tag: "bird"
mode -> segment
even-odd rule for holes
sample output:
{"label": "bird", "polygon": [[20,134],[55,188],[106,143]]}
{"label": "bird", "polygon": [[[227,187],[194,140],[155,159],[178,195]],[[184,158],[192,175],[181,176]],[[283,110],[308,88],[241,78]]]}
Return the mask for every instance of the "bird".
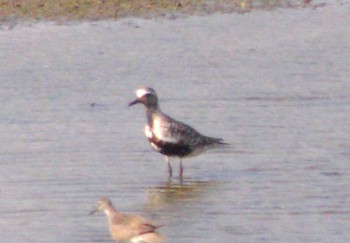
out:
{"label": "bird", "polygon": [[157,94],[153,88],[149,87],[142,87],[144,88],[137,89],[135,93],[137,98],[133,101],[129,103],[129,107],[138,104],[143,104],[146,109],[147,123],[145,126],[145,134],[153,149],[164,155],[168,164],[168,171],[170,178],[172,175],[172,169],[169,157],[180,157],[180,165],[179,176],[182,177],[183,171],[182,158],[196,156],[212,148],[220,146],[225,146],[230,144],[224,142],[223,139],[210,137],[203,135],[195,129],[186,124],[176,120],[165,114],[160,110]]}
{"label": "bird", "polygon": [[137,215],[127,214],[122,213],[117,211],[114,207],[110,199],[103,197],[98,202],[96,208],[89,213],[90,215],[98,211],[103,211],[107,216],[109,224],[109,230],[112,238],[118,242],[126,242],[124,241],[135,243],[159,243],[163,241],[163,237],[162,237],[154,231],[161,226],[156,226],[148,222],[142,217]]}

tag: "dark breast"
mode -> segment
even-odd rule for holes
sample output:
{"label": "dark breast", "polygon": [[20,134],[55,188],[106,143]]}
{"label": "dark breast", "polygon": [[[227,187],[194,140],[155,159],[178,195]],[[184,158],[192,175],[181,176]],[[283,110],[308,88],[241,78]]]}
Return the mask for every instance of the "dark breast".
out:
{"label": "dark breast", "polygon": [[159,140],[153,137],[152,139],[149,139],[149,142],[154,144],[155,145],[159,148],[159,152],[167,156],[174,156],[183,157],[188,155],[192,152],[192,148],[188,145],[187,145],[182,142],[177,143],[173,143],[165,142],[161,140]]}

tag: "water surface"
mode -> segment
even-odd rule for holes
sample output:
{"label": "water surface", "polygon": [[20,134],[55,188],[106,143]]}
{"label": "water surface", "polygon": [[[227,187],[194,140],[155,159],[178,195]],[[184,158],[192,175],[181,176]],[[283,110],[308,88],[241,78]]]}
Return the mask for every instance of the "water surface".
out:
{"label": "water surface", "polygon": [[[0,30],[0,101],[2,105],[0,116],[0,186],[0,235],[4,242],[112,242],[108,234],[106,217],[101,214],[87,215],[101,196],[110,197],[118,209],[127,212],[141,214],[153,221],[164,225],[159,231],[170,242],[344,242],[350,241],[349,145],[350,83],[349,79],[350,31],[348,27],[350,12],[349,4],[333,3],[317,9],[281,10],[270,12],[255,12],[245,15],[231,14],[171,20],[150,20],[128,19],[115,22],[77,23],[58,25],[50,23],[22,24],[11,30]],[[229,149],[214,150],[206,154],[184,161],[185,170],[183,181],[176,177],[169,179],[163,156],[152,151],[143,134],[145,115],[143,106],[127,108],[128,102],[134,99],[134,90],[145,85],[154,87],[160,96],[161,108],[168,114],[193,126],[204,134],[223,138],[232,145]],[[176,171],[179,163],[175,160],[173,166]]]}

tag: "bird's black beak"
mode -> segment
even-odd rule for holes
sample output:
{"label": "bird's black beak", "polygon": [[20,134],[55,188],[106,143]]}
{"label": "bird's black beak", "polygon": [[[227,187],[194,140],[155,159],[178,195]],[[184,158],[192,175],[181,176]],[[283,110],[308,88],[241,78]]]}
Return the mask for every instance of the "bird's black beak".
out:
{"label": "bird's black beak", "polygon": [[129,103],[128,107],[129,105],[129,107],[136,104],[140,103],[142,102],[138,99],[135,100]]}
{"label": "bird's black beak", "polygon": [[95,209],[91,211],[88,215],[91,215],[98,211],[98,209]]}

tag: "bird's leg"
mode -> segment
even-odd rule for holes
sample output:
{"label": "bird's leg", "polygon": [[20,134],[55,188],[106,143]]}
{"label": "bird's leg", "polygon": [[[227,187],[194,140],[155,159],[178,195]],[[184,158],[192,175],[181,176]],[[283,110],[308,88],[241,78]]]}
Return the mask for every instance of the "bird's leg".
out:
{"label": "bird's leg", "polygon": [[183,172],[182,159],[181,157],[180,160],[180,166],[179,177],[182,178]]}
{"label": "bird's leg", "polygon": [[166,156],[166,160],[168,164],[168,169],[169,177],[172,177],[172,169],[169,158],[170,157]]}

